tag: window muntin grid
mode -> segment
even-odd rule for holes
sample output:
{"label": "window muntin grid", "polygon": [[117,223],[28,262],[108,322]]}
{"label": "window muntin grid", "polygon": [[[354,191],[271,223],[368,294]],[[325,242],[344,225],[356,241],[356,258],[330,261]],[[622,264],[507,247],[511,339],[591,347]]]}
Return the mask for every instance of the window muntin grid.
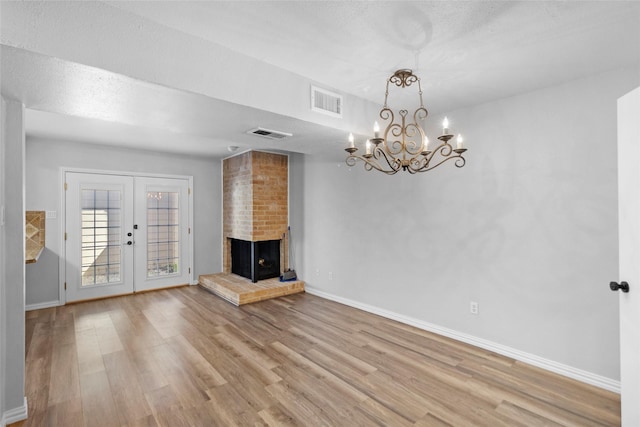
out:
{"label": "window muntin grid", "polygon": [[147,277],[151,278],[172,275],[180,273],[180,263],[179,196],[179,192],[155,191],[147,191]]}
{"label": "window muntin grid", "polygon": [[114,190],[82,189],[81,194],[81,263],[82,279],[81,286],[87,286],[107,284],[121,281],[121,238],[122,234],[121,227],[121,191]]}

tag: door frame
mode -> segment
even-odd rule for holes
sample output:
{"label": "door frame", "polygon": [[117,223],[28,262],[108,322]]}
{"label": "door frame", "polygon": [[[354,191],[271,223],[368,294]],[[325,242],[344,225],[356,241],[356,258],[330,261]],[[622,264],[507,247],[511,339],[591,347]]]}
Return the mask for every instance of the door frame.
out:
{"label": "door frame", "polygon": [[193,193],[193,176],[123,171],[64,167],[60,167],[59,171],[59,186],[60,190],[59,197],[59,205],[61,214],[59,218],[60,253],[59,260],[59,305],[66,305],[65,279],[66,281],[66,242],[63,235],[66,231],[66,202],[65,177],[67,172],[72,173],[80,173],[108,175],[130,176],[136,178],[143,178],[141,177],[154,178],[181,179],[188,180],[188,213],[187,217],[190,230],[186,244],[189,258],[189,265],[190,271],[188,277],[189,285],[194,285],[194,269],[193,265],[194,255],[193,237],[195,230],[194,224]]}

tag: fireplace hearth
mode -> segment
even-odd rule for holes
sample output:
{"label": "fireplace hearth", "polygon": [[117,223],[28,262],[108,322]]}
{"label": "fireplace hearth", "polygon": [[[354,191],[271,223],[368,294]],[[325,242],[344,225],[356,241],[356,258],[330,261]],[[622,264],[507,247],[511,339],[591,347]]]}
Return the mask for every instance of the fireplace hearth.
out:
{"label": "fireplace hearth", "polygon": [[254,283],[258,281],[280,276],[280,250],[281,240],[254,241],[255,242],[231,238],[231,272],[249,279]]}

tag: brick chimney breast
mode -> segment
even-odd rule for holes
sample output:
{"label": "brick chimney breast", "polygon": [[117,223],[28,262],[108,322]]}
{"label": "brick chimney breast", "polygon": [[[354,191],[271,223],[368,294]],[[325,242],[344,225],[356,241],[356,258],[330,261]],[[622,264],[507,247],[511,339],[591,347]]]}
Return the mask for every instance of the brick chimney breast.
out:
{"label": "brick chimney breast", "polygon": [[[280,240],[287,230],[288,222],[288,157],[284,155],[255,151],[250,151],[223,160],[223,235],[224,272],[231,272],[231,238],[254,242],[272,240]],[[285,265],[285,251],[281,250],[281,266]]]}

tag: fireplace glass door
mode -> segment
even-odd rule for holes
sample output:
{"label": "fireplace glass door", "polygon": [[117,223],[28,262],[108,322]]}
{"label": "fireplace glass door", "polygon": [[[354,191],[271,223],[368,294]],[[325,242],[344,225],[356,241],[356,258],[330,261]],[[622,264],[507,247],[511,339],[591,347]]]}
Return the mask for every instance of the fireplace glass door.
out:
{"label": "fireplace glass door", "polygon": [[271,240],[254,242],[236,239],[231,239],[231,261],[232,273],[251,279],[254,283],[261,280],[277,277],[280,275],[280,240]]}

